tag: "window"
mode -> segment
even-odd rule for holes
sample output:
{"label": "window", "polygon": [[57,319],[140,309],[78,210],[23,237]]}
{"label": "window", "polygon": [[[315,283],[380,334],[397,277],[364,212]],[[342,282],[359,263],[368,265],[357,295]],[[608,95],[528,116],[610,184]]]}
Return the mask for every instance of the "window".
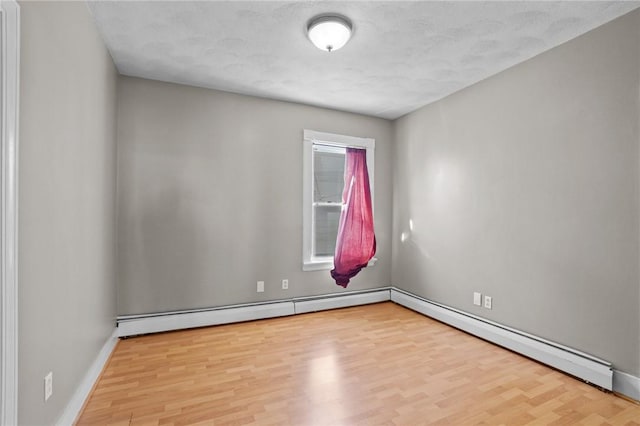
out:
{"label": "window", "polygon": [[313,163],[313,208],[312,217],[314,218],[312,231],[315,236],[313,240],[312,255],[318,257],[331,257],[334,253],[342,203],[342,195],[344,184],[345,148],[318,144],[314,144],[312,153]]}
{"label": "window", "polygon": [[367,160],[372,200],[374,196],[374,139],[355,137],[305,130],[304,132],[303,185],[303,270],[307,271],[320,270],[328,270],[333,268],[333,258],[342,204],[342,194],[344,186],[344,171],[346,147],[363,148],[367,150]]}

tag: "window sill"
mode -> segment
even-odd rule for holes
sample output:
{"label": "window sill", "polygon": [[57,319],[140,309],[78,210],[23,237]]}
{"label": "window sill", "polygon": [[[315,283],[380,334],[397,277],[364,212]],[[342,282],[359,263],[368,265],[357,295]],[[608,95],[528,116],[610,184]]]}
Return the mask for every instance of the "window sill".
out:
{"label": "window sill", "polygon": [[[303,268],[302,266],[303,271],[309,271],[330,270],[334,268],[333,258],[319,258],[310,260],[303,262]],[[367,268],[375,265],[378,259],[374,256],[368,263]]]}

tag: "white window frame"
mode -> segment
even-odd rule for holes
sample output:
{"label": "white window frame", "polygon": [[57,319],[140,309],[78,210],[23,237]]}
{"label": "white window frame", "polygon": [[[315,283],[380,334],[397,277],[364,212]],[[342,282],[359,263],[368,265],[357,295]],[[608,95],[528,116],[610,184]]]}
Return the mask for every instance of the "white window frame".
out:
{"label": "white window frame", "polygon": [[[304,129],[303,148],[303,263],[302,267],[303,271],[329,270],[334,268],[333,256],[319,257],[313,256],[314,228],[313,189],[313,148],[314,144],[318,144],[343,148],[353,148],[366,149],[367,166],[368,170],[372,204],[373,209],[375,190],[374,192],[375,140],[371,138],[349,136]],[[373,258],[368,265],[373,265],[377,259]]]}

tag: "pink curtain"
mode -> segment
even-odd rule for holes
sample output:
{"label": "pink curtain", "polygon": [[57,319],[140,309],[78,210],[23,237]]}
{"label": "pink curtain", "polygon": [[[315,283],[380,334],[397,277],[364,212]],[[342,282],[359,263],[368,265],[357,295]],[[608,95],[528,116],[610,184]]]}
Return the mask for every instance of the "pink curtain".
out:
{"label": "pink curtain", "polygon": [[357,275],[362,268],[366,267],[369,261],[374,255],[376,251],[376,242],[374,230],[369,179],[366,161],[366,149],[347,148],[345,166],[345,184],[342,197],[343,205],[340,218],[334,260],[334,269],[330,272],[337,285],[347,287],[350,279]]}

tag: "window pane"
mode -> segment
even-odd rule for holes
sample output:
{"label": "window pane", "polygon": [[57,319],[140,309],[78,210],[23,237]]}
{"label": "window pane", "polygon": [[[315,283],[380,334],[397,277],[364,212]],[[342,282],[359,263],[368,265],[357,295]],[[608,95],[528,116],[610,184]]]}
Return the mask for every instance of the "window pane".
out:
{"label": "window pane", "polygon": [[314,207],[315,211],[315,239],[314,256],[333,256],[335,251],[335,247],[342,204],[334,205],[319,205]]}
{"label": "window pane", "polygon": [[314,149],[314,202],[330,202],[341,203],[344,183],[345,152],[324,152],[320,149]]}

